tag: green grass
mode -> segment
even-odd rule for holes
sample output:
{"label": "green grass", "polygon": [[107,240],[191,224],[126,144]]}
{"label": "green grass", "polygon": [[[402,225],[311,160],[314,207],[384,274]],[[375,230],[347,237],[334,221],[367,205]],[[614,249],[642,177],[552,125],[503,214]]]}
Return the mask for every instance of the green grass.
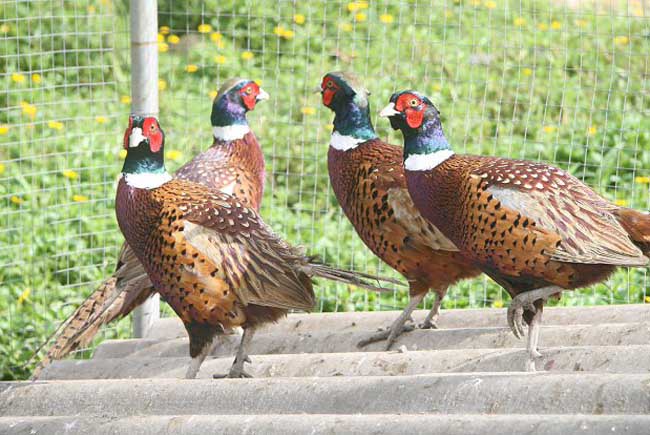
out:
{"label": "green grass", "polygon": [[[167,149],[182,153],[167,165],[172,170],[210,144],[210,95],[224,79],[236,75],[259,79],[272,98],[248,116],[266,154],[269,174],[262,215],[280,233],[332,263],[374,272],[390,273],[360,242],[338,208],[329,186],[325,159],[332,115],[312,92],[325,72],[335,69],[352,70],[364,78],[375,114],[398,88],[415,88],[430,96],[441,110],[447,136],[458,151],[543,160],[569,170],[614,201],[647,211],[650,205],[650,117],[648,112],[650,21],[635,4],[619,9],[573,9],[561,3],[489,1],[373,2],[369,8],[349,11],[347,2],[266,2],[209,0],[204,2],[160,2],[159,24],[169,26],[180,42],[165,36],[167,52],[160,52],[161,122],[167,134]],[[0,69],[4,92],[0,93],[0,342],[0,371],[3,379],[25,378],[32,367],[23,365],[34,350],[113,267],[121,239],[113,214],[114,181],[121,167],[120,143],[130,107],[120,99],[129,93],[127,10],[123,1],[47,1],[20,3],[0,10]],[[607,282],[563,297],[561,305],[644,302],[648,280],[644,270],[622,270]],[[408,298],[404,291],[380,296],[323,283],[319,285],[320,311],[375,310],[403,307]],[[493,282],[482,278],[455,286],[444,303],[445,308],[501,306],[507,297]],[[402,140],[383,120],[375,119],[379,133],[396,144]],[[128,336],[128,320],[106,332],[105,337]],[[209,33],[198,33],[200,23],[212,27]],[[218,43],[210,35],[217,30],[222,36]],[[196,72],[187,72],[187,65],[196,65]]]}

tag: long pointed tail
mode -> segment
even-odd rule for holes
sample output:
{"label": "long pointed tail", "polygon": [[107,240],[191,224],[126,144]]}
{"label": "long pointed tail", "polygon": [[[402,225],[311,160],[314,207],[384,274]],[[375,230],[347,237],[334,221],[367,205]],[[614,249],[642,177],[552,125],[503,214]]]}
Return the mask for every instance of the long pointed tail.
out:
{"label": "long pointed tail", "polygon": [[43,358],[35,369],[32,375],[33,380],[37,380],[43,369],[56,360],[64,358],[75,350],[88,346],[102,326],[127,315],[136,307],[142,303],[151,295],[153,290],[147,276],[143,275],[121,282],[116,277],[112,277],[102,283],[81,305],[70,317],[66,319],[48,339],[39,347],[30,361],[32,361],[48,343],[52,343]]}
{"label": "long pointed tail", "polygon": [[325,264],[312,262],[305,266],[305,271],[309,276],[322,278],[352,285],[374,291],[386,292],[387,291],[393,291],[393,289],[386,288],[373,284],[372,281],[378,284],[383,283],[391,284],[401,286],[405,286],[402,282],[396,279],[369,274],[361,272],[350,271],[329,266]]}
{"label": "long pointed tail", "polygon": [[619,208],[615,213],[619,222],[628,233],[633,242],[640,248],[645,256],[650,258],[650,214],[641,212],[627,208]]}

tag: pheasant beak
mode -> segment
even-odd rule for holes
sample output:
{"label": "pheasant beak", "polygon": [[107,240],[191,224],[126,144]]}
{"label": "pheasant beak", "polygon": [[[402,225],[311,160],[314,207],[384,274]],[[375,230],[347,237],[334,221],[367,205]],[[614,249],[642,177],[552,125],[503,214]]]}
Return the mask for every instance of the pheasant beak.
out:
{"label": "pheasant beak", "polygon": [[380,111],[379,116],[382,117],[387,117],[387,118],[395,115],[399,115],[400,113],[399,111],[395,110],[395,104],[392,102]]}
{"label": "pheasant beak", "polygon": [[268,100],[270,97],[270,95],[265,91],[261,88],[259,89],[259,93],[256,97],[256,102],[258,102],[264,100]]}

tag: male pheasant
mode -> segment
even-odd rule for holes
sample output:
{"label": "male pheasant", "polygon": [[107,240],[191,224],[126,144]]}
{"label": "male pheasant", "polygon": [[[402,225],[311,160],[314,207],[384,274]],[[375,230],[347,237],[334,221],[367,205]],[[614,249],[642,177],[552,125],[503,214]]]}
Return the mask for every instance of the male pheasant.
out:
{"label": "male pheasant", "polygon": [[392,128],[402,130],[404,138],[404,165],[409,192],[418,210],[456,244],[466,258],[507,290],[513,299],[508,311],[508,321],[516,337],[524,336],[523,319],[529,325],[528,332],[526,370],[535,371],[534,357],[539,356],[537,347],[544,303],[549,296],[604,280],[619,266],[648,266],[650,251],[650,215],[611,204],[576,178],[562,170],[546,164],[521,160],[454,154],[443,133],[439,112],[430,100],[417,92],[409,90],[394,94],[380,115],[389,117]]}
{"label": "male pheasant", "polygon": [[311,279],[315,276],[375,288],[359,279],[359,275],[313,263],[297,249],[287,244],[270,230],[252,208],[245,207],[237,198],[194,182],[172,178],[164,169],[164,134],[156,119],[131,116],[125,136],[126,157],[116,196],[116,212],[118,223],[127,242],[144,267],[154,287],[181,318],[189,334],[191,362],[185,377],[193,378],[210,350],[215,335],[221,330],[240,326],[244,328],[242,340],[228,377],[248,376],[242,366],[247,360],[246,347],[256,327],[264,323],[276,321],[290,310],[310,310],[315,302]]}
{"label": "male pheasant", "polygon": [[[257,139],[249,127],[246,116],[247,112],[253,110],[259,101],[268,99],[269,95],[254,82],[248,79],[234,78],[225,82],[220,88],[212,106],[211,120],[214,138],[212,146],[179,169],[175,174],[176,178],[192,181],[233,195],[242,204],[259,211],[263,193],[265,177],[265,165],[263,153]],[[65,320],[49,340],[54,340],[46,355],[33,373],[33,378],[37,378],[43,368],[53,360],[63,358],[76,349],[88,345],[101,326],[126,316],[155,292],[143,267],[126,242],[122,247],[115,272],[94,291],[69,318]]]}
{"label": "male pheasant", "polygon": [[426,328],[434,327],[441,301],[450,285],[461,279],[478,275],[480,271],[471,265],[458,251],[452,242],[419,214],[408,194],[402,163],[402,149],[380,140],[374,131],[369,114],[368,92],[351,73],[331,72],[324,76],[321,86],[323,104],[335,112],[334,127],[328,152],[328,167],[331,183],[339,204],[362,240],[374,254],[400,273],[409,281],[411,301],[391,327],[360,342],[359,347],[387,338],[386,349],[390,348],[394,341],[405,329],[405,322],[431,288],[436,292],[436,301],[421,327]]}

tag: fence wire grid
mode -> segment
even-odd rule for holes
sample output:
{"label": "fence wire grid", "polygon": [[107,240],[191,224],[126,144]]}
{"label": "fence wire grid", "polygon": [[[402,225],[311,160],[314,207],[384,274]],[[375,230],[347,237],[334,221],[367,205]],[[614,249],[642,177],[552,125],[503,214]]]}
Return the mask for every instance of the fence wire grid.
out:
{"label": "fence wire grid", "polygon": [[[375,115],[396,89],[413,88],[424,92],[442,110],[445,133],[457,151],[545,161],[570,171],[615,203],[647,211],[650,207],[650,111],[649,106],[650,34],[650,5],[645,1],[554,0],[549,2],[496,0],[364,1],[162,1],[158,1],[160,120],[166,132],[167,167],[172,171],[211,144],[210,109],[219,84],[233,75],[257,79],[272,97],[249,114],[249,121],[265,150],[268,177],[262,215],[279,233],[331,263],[361,271],[393,273],[365,248],[338,206],[328,182],[326,155],[333,116],[314,91],[324,73],[333,70],[355,71],[371,92],[371,111]],[[113,213],[115,180],[121,168],[121,137],[130,110],[128,2],[105,0],[0,0],[0,99],[0,269],[0,361],[3,379],[22,377],[29,371],[22,365],[44,338],[58,326],[114,267],[121,240]],[[565,295],[559,304],[570,305],[650,302],[646,269],[622,269],[604,283]],[[402,290],[385,296],[320,282],[318,290],[320,311],[399,309],[405,305],[409,296]],[[445,300],[443,308],[500,307],[508,303],[504,292],[485,277],[455,285]],[[394,144],[402,141],[385,120],[372,116],[379,135]],[[105,336],[128,336],[130,326],[127,320],[105,331]]]}

